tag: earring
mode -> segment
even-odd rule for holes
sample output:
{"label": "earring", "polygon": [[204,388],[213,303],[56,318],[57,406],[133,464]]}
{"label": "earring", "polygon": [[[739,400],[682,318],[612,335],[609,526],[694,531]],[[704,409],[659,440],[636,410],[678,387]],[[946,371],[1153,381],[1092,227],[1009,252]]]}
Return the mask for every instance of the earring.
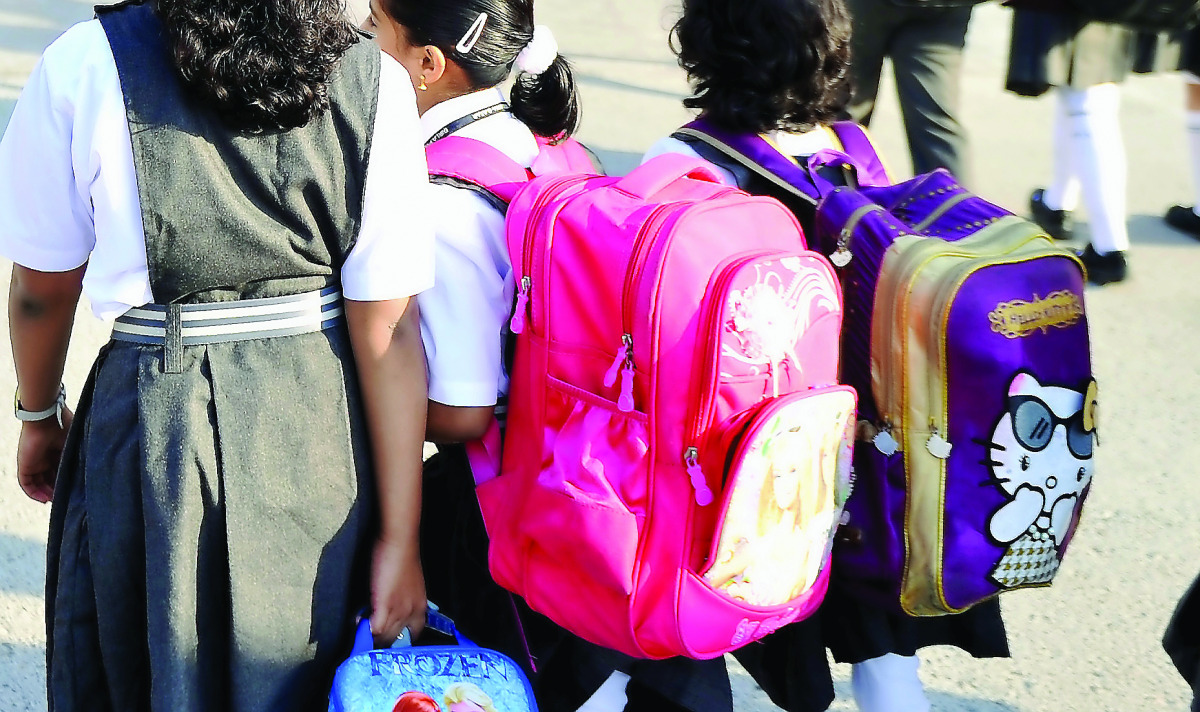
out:
{"label": "earring", "polygon": [[417,89],[421,91],[427,91],[428,87],[425,80],[425,77],[422,75],[420,79],[420,83],[418,84]]}

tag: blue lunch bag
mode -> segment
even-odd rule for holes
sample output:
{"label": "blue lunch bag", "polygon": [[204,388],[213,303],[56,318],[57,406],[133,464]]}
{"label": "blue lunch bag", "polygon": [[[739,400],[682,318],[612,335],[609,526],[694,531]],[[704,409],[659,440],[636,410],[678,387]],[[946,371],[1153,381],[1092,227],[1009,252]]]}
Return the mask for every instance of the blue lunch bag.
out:
{"label": "blue lunch bag", "polygon": [[364,617],[357,628],[353,652],[337,669],[330,695],[329,712],[538,712],[530,683],[521,669],[513,660],[498,652],[477,646],[462,636],[449,618],[430,608],[427,615],[427,627],[455,638],[457,645],[413,646],[407,644],[385,649],[375,649],[368,619]]}

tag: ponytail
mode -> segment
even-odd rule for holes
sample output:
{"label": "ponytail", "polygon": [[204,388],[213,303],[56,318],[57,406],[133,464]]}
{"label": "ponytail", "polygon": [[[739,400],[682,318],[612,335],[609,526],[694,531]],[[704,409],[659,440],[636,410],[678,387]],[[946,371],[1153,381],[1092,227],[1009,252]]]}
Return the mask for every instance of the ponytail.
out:
{"label": "ponytail", "polygon": [[514,116],[525,124],[534,134],[551,139],[561,139],[571,136],[578,129],[580,118],[580,108],[577,88],[569,62],[560,54],[545,71],[537,75],[519,72],[511,92],[511,104]]}

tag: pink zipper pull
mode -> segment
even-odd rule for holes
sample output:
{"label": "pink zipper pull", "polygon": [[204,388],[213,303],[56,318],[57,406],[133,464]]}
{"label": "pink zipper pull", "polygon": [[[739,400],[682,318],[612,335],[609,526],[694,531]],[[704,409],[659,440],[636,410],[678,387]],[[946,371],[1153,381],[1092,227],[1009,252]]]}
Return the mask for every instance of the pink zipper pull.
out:
{"label": "pink zipper pull", "polygon": [[707,483],[706,478],[698,461],[698,449],[690,446],[685,452],[686,472],[695,491],[695,498],[698,505],[703,507],[712,504],[714,500],[714,495]]}
{"label": "pink zipper pull", "polygon": [[524,276],[521,280],[513,315],[510,322],[510,331],[515,334],[520,334],[524,332],[526,325],[526,317],[528,309],[529,297],[529,293],[531,286],[531,280],[529,276]]}
{"label": "pink zipper pull", "polygon": [[633,383],[635,372],[631,360],[626,360],[624,368],[621,371],[621,392],[618,401],[618,410],[627,413],[634,410]]}
{"label": "pink zipper pull", "polygon": [[626,362],[631,360],[631,354],[632,338],[627,334],[622,334],[622,343],[617,352],[614,361],[606,373],[603,383],[606,388],[610,388],[615,384],[621,368]]}

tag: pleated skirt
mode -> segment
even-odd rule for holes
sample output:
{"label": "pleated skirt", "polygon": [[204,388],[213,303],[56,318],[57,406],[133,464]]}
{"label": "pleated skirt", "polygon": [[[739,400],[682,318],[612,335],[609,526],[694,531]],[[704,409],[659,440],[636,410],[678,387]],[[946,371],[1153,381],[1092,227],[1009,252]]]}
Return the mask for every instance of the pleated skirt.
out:
{"label": "pleated skirt", "polygon": [[1026,96],[1040,96],[1054,86],[1081,89],[1100,84],[1123,81],[1133,69],[1135,57],[1136,33],[1128,28],[1110,24],[1089,22],[1071,14],[1018,9],[1013,12],[1012,34],[1006,83],[1007,90]]}
{"label": "pleated skirt", "polygon": [[82,396],[66,446],[52,509],[47,572],[48,686],[52,712],[162,710],[176,712],[197,711],[324,710],[333,670],[349,651],[355,614],[367,603],[369,552],[374,510],[368,451],[348,337],[343,326],[313,334],[185,348],[183,373],[163,373],[161,347],[112,342],[101,351]]}

